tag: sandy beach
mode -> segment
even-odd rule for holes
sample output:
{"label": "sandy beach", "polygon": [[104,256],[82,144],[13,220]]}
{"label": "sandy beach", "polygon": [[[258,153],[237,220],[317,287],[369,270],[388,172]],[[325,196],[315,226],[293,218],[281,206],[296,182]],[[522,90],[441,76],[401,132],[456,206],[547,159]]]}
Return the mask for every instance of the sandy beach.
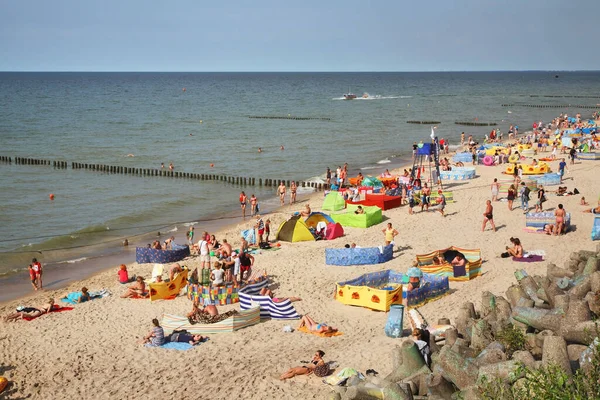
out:
{"label": "sandy beach", "polygon": [[[491,199],[490,186],[494,178],[502,179],[505,166],[477,166],[477,177],[471,180],[446,182],[445,189],[453,192],[454,201],[446,207],[447,216],[443,217],[433,208],[424,213],[416,206],[414,215],[409,215],[407,206],[384,211],[384,222],[366,229],[345,228],[345,236],[332,241],[281,243],[280,251],[267,251],[255,256],[255,268],[268,272],[275,295],[302,297],[294,306],[301,315],[308,314],[316,320],[339,328],[343,335],[331,338],[323,338],[298,332],[287,333],[282,330],[287,324],[295,328],[299,322],[268,320],[236,332],[210,335],[210,340],[187,351],[179,351],[142,347],[137,343],[152,328],[151,321],[164,313],[184,315],[191,310],[191,302],[183,295],[169,302],[119,298],[125,287],[117,282],[117,267],[56,291],[35,292],[25,298],[1,304],[0,315],[6,315],[20,305],[40,305],[49,297],[59,298],[84,286],[92,290],[108,289],[112,296],[76,305],[72,311],[48,314],[32,321],[0,322],[0,373],[12,383],[0,397],[5,398],[63,399],[146,398],[216,399],[241,397],[255,399],[321,399],[331,389],[315,376],[299,377],[283,382],[277,379],[282,372],[309,359],[316,350],[324,350],[324,360],[362,371],[373,369],[385,376],[392,368],[390,349],[399,342],[384,335],[386,313],[344,305],[334,299],[335,283],[356,277],[364,273],[388,269],[406,272],[416,255],[451,246],[480,249],[483,257],[482,276],[467,282],[450,282],[451,294],[418,308],[429,322],[435,324],[438,318],[447,317],[453,321],[461,304],[468,300],[479,306],[482,292],[488,291],[501,296],[514,281],[514,270],[525,269],[529,274],[544,273],[548,261],[562,266],[573,250],[597,248],[590,238],[593,216],[580,211],[589,207],[579,205],[583,195],[593,207],[597,204],[599,161],[578,160],[575,165],[569,165],[564,184],[569,190],[578,189],[581,195],[559,197],[553,192],[558,186],[549,186],[544,210],[554,210],[560,202],[571,215],[572,229],[565,235],[557,237],[524,232],[525,218],[517,200],[510,212],[505,201],[494,202],[494,220],[498,230],[481,232],[486,200]],[[362,247],[384,245],[383,227],[389,221],[399,232],[392,261],[379,265],[340,267],[325,265],[324,249],[353,242]],[[499,257],[511,237],[520,237],[525,250],[545,250],[545,262],[519,263]],[[320,211],[324,193],[316,193],[293,206],[286,206],[271,214],[273,237],[279,224],[309,201],[314,211]],[[235,248],[239,246],[239,232],[252,226],[255,220],[248,218],[245,222],[215,233],[219,241],[226,238]],[[153,264],[132,264],[128,266],[129,273],[150,277]],[[181,262],[192,270],[201,264],[193,257]],[[239,304],[219,307],[221,312],[239,308]],[[558,161],[549,162],[553,172],[558,170]]]}

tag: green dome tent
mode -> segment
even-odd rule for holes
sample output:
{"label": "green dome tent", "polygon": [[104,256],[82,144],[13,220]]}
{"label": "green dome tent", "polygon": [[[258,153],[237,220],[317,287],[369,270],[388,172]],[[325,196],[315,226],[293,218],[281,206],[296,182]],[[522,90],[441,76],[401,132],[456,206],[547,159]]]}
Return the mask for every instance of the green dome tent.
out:
{"label": "green dome tent", "polygon": [[325,198],[322,206],[322,210],[335,211],[341,210],[345,208],[345,201],[342,195],[338,191],[333,191],[328,194]]}

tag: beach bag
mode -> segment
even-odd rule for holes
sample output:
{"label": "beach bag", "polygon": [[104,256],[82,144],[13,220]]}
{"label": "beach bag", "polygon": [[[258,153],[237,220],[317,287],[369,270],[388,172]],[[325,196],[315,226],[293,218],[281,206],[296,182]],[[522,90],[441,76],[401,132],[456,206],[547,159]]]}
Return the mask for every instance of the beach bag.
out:
{"label": "beach bag", "polygon": [[322,364],[317,366],[316,366],[313,371],[314,375],[318,377],[325,377],[329,375],[330,373],[330,369],[328,365],[329,364]]}

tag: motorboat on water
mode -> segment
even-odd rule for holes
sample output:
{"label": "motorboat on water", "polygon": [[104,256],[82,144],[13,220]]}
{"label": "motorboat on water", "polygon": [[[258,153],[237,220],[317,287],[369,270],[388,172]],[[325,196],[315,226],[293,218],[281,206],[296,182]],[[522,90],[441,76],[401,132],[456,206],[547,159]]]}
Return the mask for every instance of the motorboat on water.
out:
{"label": "motorboat on water", "polygon": [[344,94],[343,96],[345,100],[352,100],[357,98],[357,96],[353,93],[350,92],[350,88],[349,87],[348,93]]}

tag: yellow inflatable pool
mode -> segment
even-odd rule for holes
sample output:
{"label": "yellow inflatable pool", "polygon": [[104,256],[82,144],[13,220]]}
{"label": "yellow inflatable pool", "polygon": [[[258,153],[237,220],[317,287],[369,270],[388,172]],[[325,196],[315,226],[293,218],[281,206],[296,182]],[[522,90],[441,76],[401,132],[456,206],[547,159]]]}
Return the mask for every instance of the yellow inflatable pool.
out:
{"label": "yellow inflatable pool", "polygon": [[508,148],[499,146],[494,146],[494,147],[486,149],[485,152],[486,155],[494,156],[496,152],[496,151],[500,154],[508,154],[509,150]]}
{"label": "yellow inflatable pool", "polygon": [[506,167],[505,173],[510,175],[514,174],[514,169],[516,165],[521,166],[523,170],[523,175],[538,175],[545,174],[551,172],[550,166],[545,163],[540,163],[535,166],[528,164],[511,164]]}
{"label": "yellow inflatable pool", "polygon": [[520,152],[527,149],[531,149],[532,145],[530,144],[520,144],[517,146],[517,150]]}

